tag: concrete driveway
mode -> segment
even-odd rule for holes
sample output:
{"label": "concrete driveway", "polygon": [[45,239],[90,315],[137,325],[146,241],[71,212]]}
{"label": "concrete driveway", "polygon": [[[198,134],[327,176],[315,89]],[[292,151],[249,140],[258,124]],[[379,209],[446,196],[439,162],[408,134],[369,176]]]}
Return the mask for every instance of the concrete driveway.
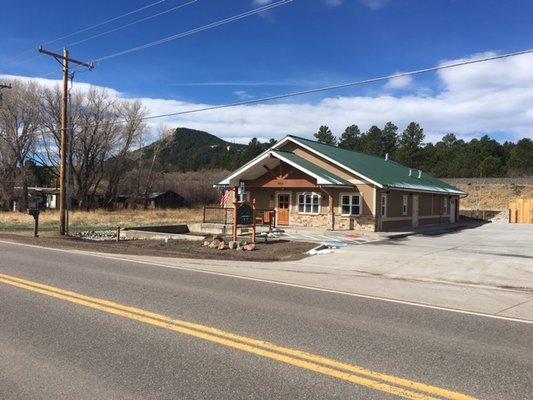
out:
{"label": "concrete driveway", "polygon": [[311,266],[327,265],[335,269],[348,270],[382,277],[482,285],[494,287],[533,291],[533,225],[488,223],[479,227],[441,234],[416,235],[398,239],[377,242],[362,246],[351,246],[336,250],[334,254],[315,256],[300,263]]}
{"label": "concrete driveway", "polygon": [[362,232],[341,230],[335,231],[331,231],[323,229],[309,228],[286,228],[284,227],[280,229],[284,232],[279,234],[279,238],[288,239],[292,241],[302,241],[320,244],[327,242],[328,243],[337,244],[340,246],[365,244],[377,241],[384,240],[384,238],[372,232]]}

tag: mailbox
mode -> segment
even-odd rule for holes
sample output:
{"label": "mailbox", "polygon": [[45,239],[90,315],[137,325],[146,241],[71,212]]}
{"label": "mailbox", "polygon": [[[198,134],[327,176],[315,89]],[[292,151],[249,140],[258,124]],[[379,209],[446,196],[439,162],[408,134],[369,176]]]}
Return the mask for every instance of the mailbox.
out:
{"label": "mailbox", "polygon": [[38,237],[38,231],[39,217],[40,211],[38,207],[32,207],[28,209],[28,211],[29,215],[33,216],[35,222],[34,229],[34,236],[37,237]]}

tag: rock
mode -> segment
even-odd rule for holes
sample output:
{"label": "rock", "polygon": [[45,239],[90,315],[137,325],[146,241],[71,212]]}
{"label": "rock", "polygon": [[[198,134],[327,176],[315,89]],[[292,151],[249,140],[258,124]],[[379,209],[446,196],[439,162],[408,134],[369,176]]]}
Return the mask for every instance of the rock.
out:
{"label": "rock", "polygon": [[238,251],[242,251],[243,250],[243,246],[242,246],[239,244],[236,249]]}
{"label": "rock", "polygon": [[204,240],[203,245],[205,247],[207,247],[212,243],[208,240]]}
{"label": "rock", "polygon": [[247,245],[243,246],[243,250],[248,251],[252,251],[256,250],[256,245],[253,243],[249,244],[245,244]]}
{"label": "rock", "polygon": [[222,242],[217,239],[214,240],[210,243],[208,247],[211,248],[218,248],[218,247],[221,243]]}
{"label": "rock", "polygon": [[221,242],[218,247],[218,250],[226,250],[228,248],[226,244],[223,242]]}
{"label": "rock", "polygon": [[501,212],[496,215],[491,219],[490,220],[491,222],[500,223],[508,223],[509,221],[509,210],[506,210]]}
{"label": "rock", "polygon": [[229,249],[233,250],[238,248],[240,244],[238,241],[230,241],[228,244]]}

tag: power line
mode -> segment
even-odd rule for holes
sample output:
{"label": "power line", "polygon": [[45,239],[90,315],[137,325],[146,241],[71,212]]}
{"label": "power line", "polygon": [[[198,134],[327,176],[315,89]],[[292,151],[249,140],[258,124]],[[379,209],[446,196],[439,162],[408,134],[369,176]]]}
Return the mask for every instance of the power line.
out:
{"label": "power line", "polygon": [[[294,97],[340,89],[388,80],[400,77],[420,75],[420,74],[470,65],[485,62],[533,53],[533,48],[525,50],[497,55],[474,59],[439,65],[438,66],[421,69],[372,78],[341,84],[327,86],[304,91],[294,92],[250,100],[219,105],[174,112],[162,114],[152,115],[142,118],[142,120],[149,120],[173,116],[190,114],[240,106],[260,103]],[[128,122],[123,120],[118,120],[110,123],[113,124]],[[81,128],[93,127],[95,125],[85,125]]]}
{"label": "power line", "polygon": [[115,53],[95,59],[94,62],[99,62],[138,51],[175,40],[188,36],[223,25],[263,12],[275,8],[292,2],[294,0],[281,0],[246,12],[196,28],[185,32],[170,36],[148,43]]}
{"label": "power line", "polygon": [[[280,0],[280,1],[273,3],[230,17],[178,34],[174,35],[143,45],[106,56],[95,59],[94,62],[99,62],[133,52],[178,39],[188,36],[223,25],[263,12],[292,2],[295,0]],[[72,46],[102,35],[113,32],[144,20],[152,18],[178,8],[180,8],[198,1],[199,0],[189,1],[189,2],[157,14],[135,21],[131,23],[103,33],[95,35],[86,39],[75,42],[70,45]],[[37,76],[33,78],[42,78],[53,75],[57,72],[55,71]],[[26,61],[24,62],[31,61],[31,59]]]}
{"label": "power line", "polygon": [[149,8],[153,7],[166,1],[167,0],[159,0],[139,8],[112,18],[88,27],[79,30],[69,34],[57,38],[44,43],[44,45],[48,45],[59,41],[76,35],[93,29],[107,24],[123,18],[130,15],[134,14]]}
{"label": "power line", "polygon": [[[153,7],[166,1],[167,0],[159,0],[144,6],[120,15],[90,26],[76,31],[48,41],[42,44],[44,45],[48,45],[70,37],[77,35],[81,33],[86,32],[101,26],[106,25],[117,20],[121,19],[125,17],[139,12],[149,8]],[[28,49],[12,57],[14,60],[22,55],[35,50],[33,47],[30,49]],[[34,57],[14,64],[13,66],[17,66],[33,60],[39,57]]]}
{"label": "power line", "polygon": [[239,106],[259,103],[299,96],[329,91],[339,89],[351,87],[388,80],[401,77],[419,75],[425,73],[485,62],[522,55],[533,53],[533,49],[526,50],[498,55],[463,61],[436,66],[402,73],[398,73],[379,77],[341,84],[327,86],[303,91],[289,93],[250,100],[200,108],[170,113],[148,116],[142,119],[146,120],[208,111]]}
{"label": "power line", "polygon": [[99,33],[69,44],[66,46],[72,47],[77,45],[102,36],[112,33],[137,24],[157,17],[168,13],[182,8],[195,3],[200,0],[192,0],[185,3],[176,6],[161,12],[133,21],[132,22],[115,28],[104,32]]}

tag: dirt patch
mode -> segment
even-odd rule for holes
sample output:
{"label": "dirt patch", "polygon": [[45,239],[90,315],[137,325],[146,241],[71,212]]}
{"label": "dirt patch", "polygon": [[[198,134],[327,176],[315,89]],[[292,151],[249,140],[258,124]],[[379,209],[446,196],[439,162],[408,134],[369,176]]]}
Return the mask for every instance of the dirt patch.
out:
{"label": "dirt patch", "polygon": [[183,240],[171,240],[167,242],[160,240],[136,240],[116,242],[112,241],[99,242],[72,237],[62,237],[57,235],[47,234],[36,239],[28,234],[8,233],[0,233],[0,239],[53,248],[70,249],[116,254],[186,258],[253,261],[283,261],[303,259],[307,256],[306,252],[317,244],[301,242],[291,242],[282,240],[274,242],[257,243],[257,250],[253,251],[219,250],[204,247],[201,242],[194,242]]}

